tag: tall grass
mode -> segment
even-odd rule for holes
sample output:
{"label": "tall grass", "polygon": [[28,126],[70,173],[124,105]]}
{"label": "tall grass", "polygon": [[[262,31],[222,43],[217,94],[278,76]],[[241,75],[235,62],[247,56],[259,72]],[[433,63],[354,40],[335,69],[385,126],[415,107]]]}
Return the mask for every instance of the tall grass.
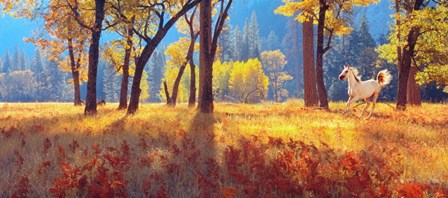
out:
{"label": "tall grass", "polygon": [[108,104],[100,108],[97,117],[83,117],[83,107],[75,107],[70,104],[51,103],[39,104],[0,104],[0,168],[2,175],[0,179],[0,196],[26,195],[31,196],[129,196],[133,197],[156,196],[184,197],[205,196],[277,196],[288,195],[331,196],[336,197],[348,195],[379,196],[405,195],[410,192],[430,196],[443,193],[448,177],[448,138],[448,113],[444,104],[425,104],[421,107],[410,107],[406,112],[395,112],[390,105],[380,103],[370,119],[358,118],[359,111],[344,113],[344,103],[330,103],[331,111],[303,108],[303,101],[289,101],[281,104],[267,103],[254,105],[236,104],[216,104],[214,116],[200,114],[184,105],[172,109],[161,104],[143,104],[136,116],[126,117],[124,111],[116,111],[117,104]]}

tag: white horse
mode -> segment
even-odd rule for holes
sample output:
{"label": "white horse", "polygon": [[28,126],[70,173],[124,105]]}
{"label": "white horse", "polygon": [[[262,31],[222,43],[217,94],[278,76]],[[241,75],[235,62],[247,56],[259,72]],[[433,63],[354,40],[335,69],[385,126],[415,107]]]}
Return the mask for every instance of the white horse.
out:
{"label": "white horse", "polygon": [[358,69],[348,66],[344,66],[343,70],[339,76],[339,80],[348,79],[348,92],[349,98],[346,104],[346,110],[348,111],[350,108],[350,104],[357,101],[361,99],[365,99],[367,106],[361,111],[360,117],[366,109],[370,106],[370,99],[373,95],[373,106],[368,116],[369,118],[376,106],[376,102],[382,87],[390,83],[392,77],[388,70],[386,69],[379,72],[376,80],[372,79],[365,81],[361,81],[361,77],[358,74]]}

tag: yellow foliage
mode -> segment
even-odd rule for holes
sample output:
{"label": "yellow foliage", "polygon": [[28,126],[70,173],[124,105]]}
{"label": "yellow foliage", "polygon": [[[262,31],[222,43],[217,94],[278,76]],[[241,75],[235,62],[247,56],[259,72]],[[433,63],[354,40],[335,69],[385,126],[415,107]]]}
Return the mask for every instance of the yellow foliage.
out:
{"label": "yellow foliage", "polygon": [[[325,25],[328,29],[333,30],[336,35],[343,35],[351,33],[353,28],[348,27],[347,21],[342,17],[341,17],[340,13],[345,12],[351,12],[354,6],[367,6],[372,3],[376,3],[380,0],[352,0],[344,1],[328,0],[330,1],[325,1],[329,7],[326,14]],[[277,8],[273,13],[280,14],[290,17],[296,15],[295,19],[301,22],[304,22],[311,18],[312,18],[314,23],[317,24],[319,8],[321,8],[320,1],[314,0],[304,0],[297,2],[289,0],[282,0],[285,4]],[[325,31],[328,33],[328,30]]]}
{"label": "yellow foliage", "polygon": [[214,97],[218,99],[219,100],[223,100],[223,97],[227,94],[229,87],[229,85],[230,73],[233,67],[234,62],[227,62],[223,63],[220,61],[216,61],[213,65],[213,91]]}
{"label": "yellow foliage", "polygon": [[[189,70],[190,69],[189,65],[187,65],[179,85],[177,100],[178,103],[187,102],[188,102],[190,89],[190,81],[191,77]],[[161,81],[166,81],[167,83],[170,94],[172,93],[172,88],[179,71],[179,68],[173,67],[171,68],[167,68],[164,73],[164,79]],[[165,94],[163,84],[161,84],[159,93],[161,97],[161,98],[165,98]],[[198,75],[196,75],[196,82],[198,82]]]}
{"label": "yellow foliage", "polygon": [[[448,20],[448,8],[442,6],[438,6],[434,8],[426,8],[422,10],[415,10],[411,13],[400,13],[394,15],[394,19],[400,21],[400,27],[392,26],[392,31],[388,38],[390,43],[379,46],[376,50],[379,54],[380,58],[390,63],[396,63],[397,59],[397,48],[398,46],[404,49],[408,46],[407,40],[407,36],[413,28],[418,28],[419,34],[415,47],[414,59],[413,66],[416,62],[419,66],[423,66],[423,70],[418,72],[416,76],[417,83],[424,84],[434,82],[439,85],[444,86],[448,86],[448,55],[448,48],[446,47],[448,44]],[[398,32],[401,37],[398,40]]]}
{"label": "yellow foliage", "polygon": [[165,52],[165,56],[166,54],[168,59],[167,62],[167,67],[178,67],[184,64],[185,63],[187,54],[190,43],[190,38],[185,37],[181,37],[179,40],[173,43],[168,46]]}
{"label": "yellow foliage", "polygon": [[293,79],[293,77],[283,70],[284,67],[287,63],[285,55],[279,50],[274,51],[266,51],[261,53],[261,58],[262,64],[265,69],[268,73],[270,85],[274,92],[274,97],[276,101],[279,101],[281,96],[288,97],[288,91],[284,87],[285,82]]}
{"label": "yellow foliage", "polygon": [[233,97],[242,102],[247,103],[251,103],[260,101],[265,99],[267,95],[269,80],[265,74],[262,68],[261,62],[257,59],[250,59],[246,62],[232,62],[232,71],[230,72],[229,87]]}

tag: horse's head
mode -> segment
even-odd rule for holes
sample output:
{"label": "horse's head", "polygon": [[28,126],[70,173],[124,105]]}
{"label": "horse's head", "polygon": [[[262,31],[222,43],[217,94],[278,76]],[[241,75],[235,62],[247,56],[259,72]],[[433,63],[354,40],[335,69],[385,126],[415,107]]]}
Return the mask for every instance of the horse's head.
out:
{"label": "horse's head", "polygon": [[339,76],[339,80],[343,80],[347,78],[348,75],[350,70],[350,66],[348,65],[349,66],[344,66],[344,68]]}

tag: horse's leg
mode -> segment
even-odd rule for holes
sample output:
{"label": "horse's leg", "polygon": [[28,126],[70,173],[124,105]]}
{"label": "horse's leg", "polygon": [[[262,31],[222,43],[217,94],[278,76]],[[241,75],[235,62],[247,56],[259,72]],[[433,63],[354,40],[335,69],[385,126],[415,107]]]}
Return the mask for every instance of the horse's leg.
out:
{"label": "horse's leg", "polygon": [[364,99],[366,103],[366,106],[362,111],[360,115],[360,117],[361,117],[363,113],[370,105],[370,97]]}
{"label": "horse's leg", "polygon": [[373,96],[373,101],[372,99],[373,104],[372,108],[368,116],[369,119],[376,106],[376,102],[378,98],[379,94],[380,93],[375,92]]}
{"label": "horse's leg", "polygon": [[346,112],[350,110],[350,104],[358,100],[358,97],[356,96],[352,97],[350,96],[346,104]]}

